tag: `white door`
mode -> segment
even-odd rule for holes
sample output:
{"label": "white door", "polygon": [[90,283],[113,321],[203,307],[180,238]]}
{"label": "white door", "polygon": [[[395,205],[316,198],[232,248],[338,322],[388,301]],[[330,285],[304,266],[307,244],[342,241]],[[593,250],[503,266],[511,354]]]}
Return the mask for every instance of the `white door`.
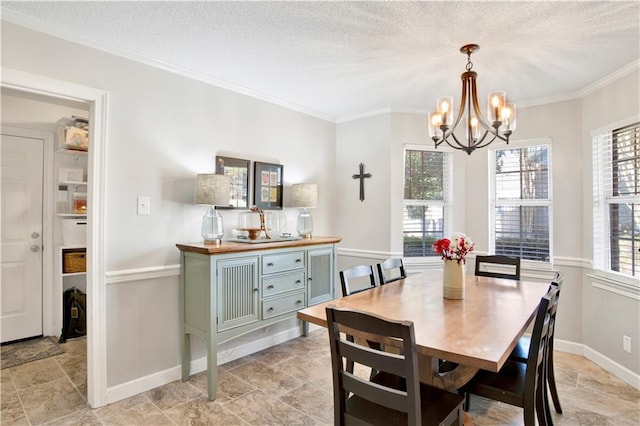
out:
{"label": "white door", "polygon": [[0,255],[1,319],[1,341],[5,342],[35,336],[42,335],[42,248],[43,214],[42,210],[43,172],[43,158],[44,140],[13,136],[2,134],[1,143],[0,171],[1,177],[1,227],[0,231],[1,249]]}

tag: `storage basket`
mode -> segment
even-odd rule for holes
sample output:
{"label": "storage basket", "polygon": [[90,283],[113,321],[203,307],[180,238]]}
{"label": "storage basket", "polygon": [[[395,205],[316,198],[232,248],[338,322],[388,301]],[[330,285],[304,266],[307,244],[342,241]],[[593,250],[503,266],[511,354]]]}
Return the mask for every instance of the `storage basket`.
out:
{"label": "storage basket", "polygon": [[88,150],[89,142],[88,121],[87,119],[73,116],[72,118],[65,117],[57,121],[57,135],[59,148],[74,150],[86,151]]}
{"label": "storage basket", "polygon": [[63,254],[63,273],[73,273],[86,272],[86,251],[84,250],[78,251],[65,251]]}

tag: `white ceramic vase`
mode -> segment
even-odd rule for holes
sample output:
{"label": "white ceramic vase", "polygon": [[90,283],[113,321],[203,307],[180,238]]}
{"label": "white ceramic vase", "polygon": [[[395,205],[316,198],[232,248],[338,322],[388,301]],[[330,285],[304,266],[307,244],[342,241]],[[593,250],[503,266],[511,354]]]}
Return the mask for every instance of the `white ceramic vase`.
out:
{"label": "white ceramic vase", "polygon": [[443,276],[443,297],[449,299],[464,299],[465,293],[465,282],[464,263],[453,260],[444,259]]}

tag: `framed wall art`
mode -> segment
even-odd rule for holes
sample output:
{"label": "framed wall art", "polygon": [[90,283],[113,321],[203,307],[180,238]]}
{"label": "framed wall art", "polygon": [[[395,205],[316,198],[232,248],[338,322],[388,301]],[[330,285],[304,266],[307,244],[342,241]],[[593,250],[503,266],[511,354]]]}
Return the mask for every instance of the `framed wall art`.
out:
{"label": "framed wall art", "polygon": [[229,208],[249,209],[249,183],[250,161],[242,159],[220,156],[216,156],[216,174],[222,174],[230,177],[231,181]]}
{"label": "framed wall art", "polygon": [[256,206],[264,210],[279,210],[283,208],[283,165],[258,162],[254,162],[254,186],[253,190],[254,196],[253,201]]}

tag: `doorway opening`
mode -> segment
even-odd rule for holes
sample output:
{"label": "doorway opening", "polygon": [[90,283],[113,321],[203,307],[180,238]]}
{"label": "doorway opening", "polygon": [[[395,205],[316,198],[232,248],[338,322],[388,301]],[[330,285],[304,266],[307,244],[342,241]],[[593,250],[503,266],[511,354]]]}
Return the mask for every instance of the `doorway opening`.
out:
{"label": "doorway opening", "polygon": [[107,93],[101,90],[66,82],[3,67],[0,85],[2,89],[16,92],[23,97],[42,96],[54,99],[59,103],[72,102],[88,106],[88,118],[91,124],[89,135],[91,146],[87,156],[87,181],[86,185],[87,201],[87,210],[91,212],[87,218],[86,259],[86,307],[90,314],[87,319],[87,400],[91,407],[96,408],[106,404],[106,295],[104,272],[104,176],[106,129]]}

